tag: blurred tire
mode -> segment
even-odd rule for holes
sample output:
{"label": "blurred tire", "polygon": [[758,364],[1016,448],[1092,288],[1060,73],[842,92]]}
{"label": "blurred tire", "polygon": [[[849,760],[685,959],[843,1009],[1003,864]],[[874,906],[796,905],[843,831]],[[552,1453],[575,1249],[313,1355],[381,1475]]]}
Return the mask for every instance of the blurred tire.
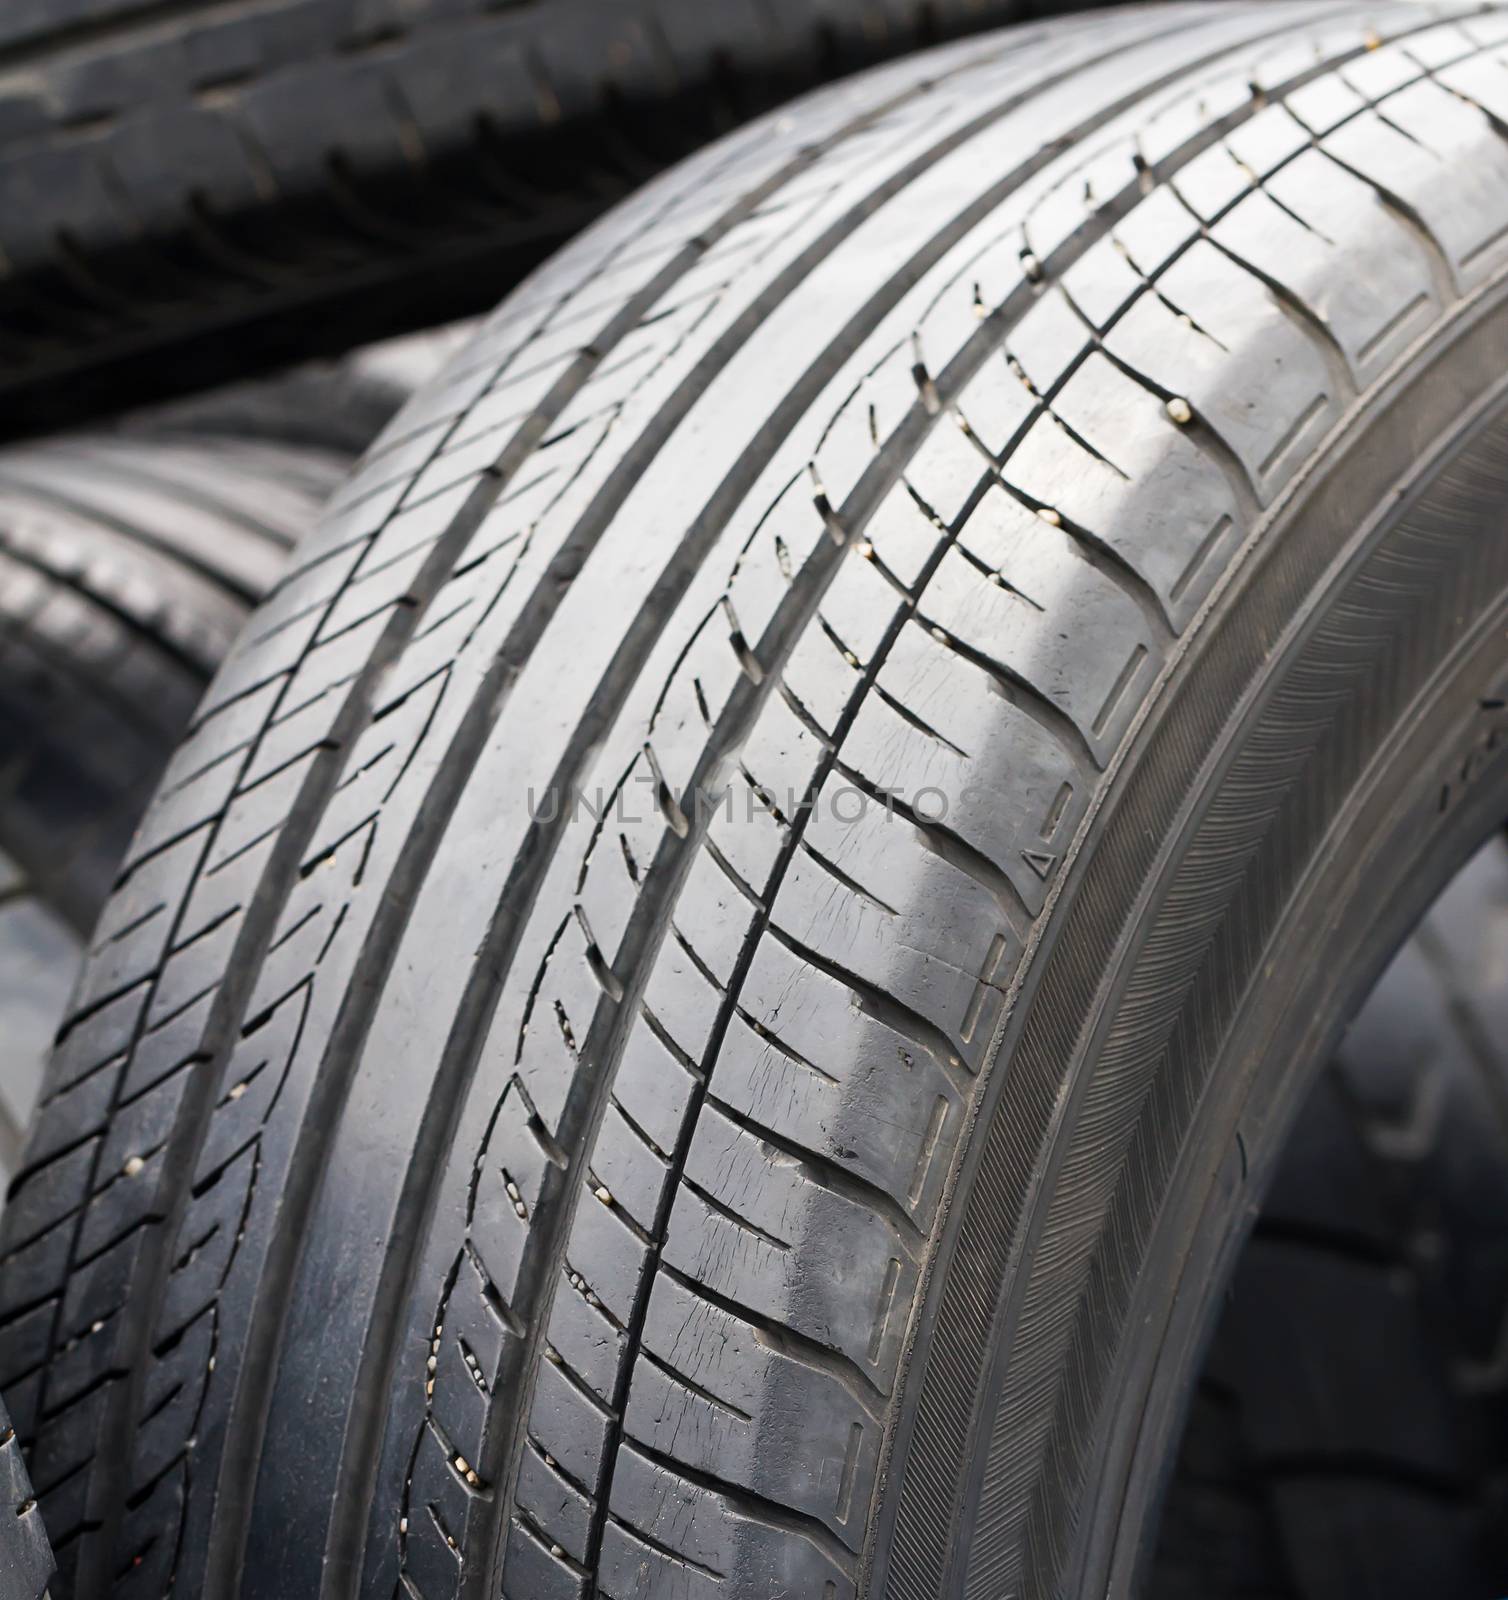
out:
{"label": "blurred tire", "polygon": [[656,169],[795,90],[932,39],[1028,13],[1028,0],[469,0],[193,0],[167,9],[143,0],[10,0],[0,24],[0,426],[32,429],[76,423],[82,411],[123,406],[156,392],[219,382],[485,308],[535,260]]}

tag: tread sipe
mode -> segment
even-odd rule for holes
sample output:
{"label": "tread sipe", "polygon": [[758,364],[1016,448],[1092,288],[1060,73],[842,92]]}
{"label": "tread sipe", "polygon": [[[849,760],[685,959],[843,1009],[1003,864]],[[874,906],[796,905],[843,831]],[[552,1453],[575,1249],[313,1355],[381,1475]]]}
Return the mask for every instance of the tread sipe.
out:
{"label": "tread sipe", "polygon": [[[1332,1037],[1258,1048],[1240,1030],[1345,1020],[1351,980],[1503,792],[1500,740],[1463,765],[1456,741],[1494,721],[1508,549],[1488,535],[1508,259],[1508,9],[1336,3],[1134,7],[983,37],[864,75],[716,144],[650,185],[527,280],[386,430],[247,627],[200,708],[127,857],[52,1064],[45,1105],[0,1234],[0,1368],[71,1594],[657,1600],[1114,1592],[1090,1499],[1132,1504],[1146,1473],[1116,1408],[1195,1338],[1158,1232],[1215,1200],[1200,1238],[1234,1236],[1270,1144],[1251,1063],[1324,1061]],[[1283,964],[1318,903],[1334,962]],[[1294,1002],[1235,1010],[1265,960]]]}

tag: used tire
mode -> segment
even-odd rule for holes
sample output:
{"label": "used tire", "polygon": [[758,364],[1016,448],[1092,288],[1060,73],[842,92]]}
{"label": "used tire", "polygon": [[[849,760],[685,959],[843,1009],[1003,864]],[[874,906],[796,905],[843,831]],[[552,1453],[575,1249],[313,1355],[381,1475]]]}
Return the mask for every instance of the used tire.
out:
{"label": "used tire", "polygon": [[196,0],[164,7],[150,0],[13,0],[0,19],[0,323],[0,423],[11,429],[77,424],[82,407],[118,407],[147,393],[237,379],[254,366],[267,368],[489,307],[504,285],[655,169],[798,89],[930,40],[1030,13],[1031,0],[584,0]]}
{"label": "used tire", "polygon": [[1501,8],[1259,4],[1144,9],[982,39],[867,76],[718,145],[654,184],[524,284],[374,448],[220,672],[132,849],[52,1066],[48,1102],[4,1227],[0,1365],[73,1595],[689,1597],[1126,1594],[1151,1553],[1158,1495],[1228,1270],[1302,1096],[1407,929],[1508,811],[1508,178]]}

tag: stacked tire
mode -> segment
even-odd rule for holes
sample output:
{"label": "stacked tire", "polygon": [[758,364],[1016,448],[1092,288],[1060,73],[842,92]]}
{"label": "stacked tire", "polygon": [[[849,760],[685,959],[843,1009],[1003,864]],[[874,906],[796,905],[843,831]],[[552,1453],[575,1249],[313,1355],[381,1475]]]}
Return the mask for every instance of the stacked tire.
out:
{"label": "stacked tire", "polygon": [[82,414],[347,349],[366,341],[485,310],[529,266],[663,166],[795,91],[940,38],[1026,15],[1030,0],[651,0],[605,5],[599,0],[260,0],[190,0],[166,12],[147,0],[17,0],[0,20],[0,319],[5,353],[0,416],[12,430],[76,424]]}

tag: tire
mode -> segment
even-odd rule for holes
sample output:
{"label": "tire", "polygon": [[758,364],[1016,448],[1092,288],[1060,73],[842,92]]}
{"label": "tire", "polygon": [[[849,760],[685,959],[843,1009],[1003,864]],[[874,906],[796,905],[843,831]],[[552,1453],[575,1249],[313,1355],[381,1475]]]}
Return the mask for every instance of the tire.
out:
{"label": "tire", "polygon": [[1303,1109],[1235,1275],[1201,1378],[1169,1491],[1149,1592],[1170,1600],[1233,1593],[1296,1600],[1497,1592],[1508,1564],[1503,1496],[1508,1447],[1504,1416],[1508,1235],[1501,1200],[1508,1191],[1508,1065],[1501,1019],[1507,998],[1501,954],[1508,931],[1508,842],[1499,834],[1450,885],[1369,997]]}
{"label": "tire", "polygon": [[0,246],[7,268],[0,294],[0,426],[12,432],[78,425],[82,415],[221,382],[485,309],[529,266],[660,166],[798,89],[934,38],[1027,14],[1034,0],[638,0],[631,6],[599,0],[188,0],[165,11],[151,0],[25,0],[0,18]]}
{"label": "tire", "polygon": [[1157,1503],[1222,1287],[1302,1096],[1409,927],[1508,811],[1508,543],[1497,535],[1508,462],[1508,150],[1493,120],[1503,9],[1262,4],[1142,9],[988,37],[861,78],[719,144],[653,184],[520,287],[373,449],[221,670],[132,849],[51,1068],[49,1100],[4,1224],[0,1364],[72,1595],[681,1597],[1127,1594],[1150,1555]]}
{"label": "tire", "polygon": [[192,440],[142,442],[92,436],[0,455],[0,550],[6,562],[4,707],[9,783],[0,829],[7,852],[78,932],[87,933],[96,919],[128,837],[209,678],[253,605],[278,579],[290,551],[350,462],[324,450]]}
{"label": "tire", "polygon": [[[255,598],[264,593],[346,467],[387,421],[453,336],[429,333],[357,354],[327,369],[310,369],[130,418],[112,435],[63,440],[44,447],[0,453],[0,770],[0,1032],[5,1042],[5,1071],[0,1077],[0,1194],[16,1174],[45,1059],[127,840],[197,701]],[[39,1600],[55,1567],[16,1435],[0,1404],[0,1600]]]}

